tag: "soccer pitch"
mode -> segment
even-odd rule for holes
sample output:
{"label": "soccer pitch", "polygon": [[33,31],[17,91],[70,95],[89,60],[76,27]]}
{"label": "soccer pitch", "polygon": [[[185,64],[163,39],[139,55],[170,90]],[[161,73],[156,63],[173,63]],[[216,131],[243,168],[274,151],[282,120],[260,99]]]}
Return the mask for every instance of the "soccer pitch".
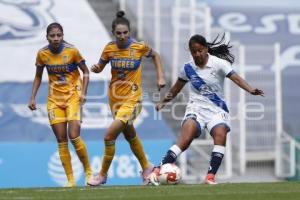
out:
{"label": "soccer pitch", "polygon": [[73,199],[97,199],[120,200],[172,200],[176,199],[185,200],[193,200],[198,199],[209,200],[213,199],[230,200],[286,200],[293,200],[300,199],[300,182],[278,182],[276,183],[254,183],[230,184],[228,183],[216,185],[206,185],[202,184],[196,185],[191,185],[159,186],[111,186],[95,187],[59,188],[42,188],[20,189],[4,189],[0,190],[0,199],[11,200],[48,200],[53,199],[58,200]]}

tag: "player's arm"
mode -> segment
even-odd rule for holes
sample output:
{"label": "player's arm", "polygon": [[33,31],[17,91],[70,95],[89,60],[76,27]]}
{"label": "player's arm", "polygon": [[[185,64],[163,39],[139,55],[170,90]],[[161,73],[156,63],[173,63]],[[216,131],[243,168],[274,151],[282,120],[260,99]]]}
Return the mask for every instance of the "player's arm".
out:
{"label": "player's arm", "polygon": [[158,111],[163,108],[166,104],[168,102],[175,98],[177,95],[182,89],[185,85],[186,83],[187,82],[181,79],[178,79],[176,82],[171,88],[167,94],[166,94],[164,99],[160,102],[156,104],[156,110]]}
{"label": "player's arm", "polygon": [[87,90],[89,82],[89,70],[85,63],[86,62],[81,62],[80,64],[79,62],[79,67],[83,73],[83,78],[82,93],[80,99],[81,104],[84,104],[86,102],[86,98]]}
{"label": "player's arm", "polygon": [[161,60],[159,54],[153,50],[152,51],[152,57],[154,64],[156,68],[157,78],[157,83],[158,91],[166,85],[166,81],[165,81],[163,72],[162,67]]}
{"label": "player's arm", "polygon": [[264,92],[261,90],[257,88],[253,88],[241,77],[236,73],[233,73],[229,78],[237,85],[241,88],[253,95],[257,95],[264,96]]}
{"label": "player's arm", "polygon": [[32,110],[36,110],[36,105],[35,98],[41,83],[42,79],[43,72],[44,68],[44,66],[37,66],[36,69],[35,77],[33,83],[31,96],[30,101],[28,105],[29,109]]}
{"label": "player's arm", "polygon": [[95,73],[99,73],[102,72],[106,65],[106,63],[97,63],[99,64],[95,64],[91,67],[91,71]]}

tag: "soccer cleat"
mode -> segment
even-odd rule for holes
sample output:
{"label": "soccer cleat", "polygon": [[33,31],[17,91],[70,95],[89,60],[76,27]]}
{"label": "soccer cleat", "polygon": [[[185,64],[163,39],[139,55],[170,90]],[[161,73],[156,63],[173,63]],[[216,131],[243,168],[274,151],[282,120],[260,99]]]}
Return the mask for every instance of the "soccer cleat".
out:
{"label": "soccer cleat", "polygon": [[74,181],[68,181],[68,183],[64,186],[67,187],[76,187],[76,185]]}
{"label": "soccer cleat", "polygon": [[205,177],[204,183],[210,185],[214,185],[218,184],[215,180],[215,175],[213,174],[207,174],[206,179]]}
{"label": "soccer cleat", "polygon": [[87,172],[85,175],[85,186],[89,186],[88,182],[93,176],[92,172]]}
{"label": "soccer cleat", "polygon": [[95,175],[97,176],[91,176],[91,178],[87,181],[87,185],[92,186],[97,186],[105,184],[107,180],[107,177],[105,176],[103,176],[99,174]]}
{"label": "soccer cleat", "polygon": [[149,180],[148,177],[152,172],[154,170],[154,166],[152,164],[148,164],[150,165],[144,170],[143,171],[141,174],[143,181],[143,185],[147,185],[149,184]]}
{"label": "soccer cleat", "polygon": [[157,186],[160,185],[159,180],[160,167],[154,167],[153,171],[152,171],[148,177],[148,185],[153,185]]}

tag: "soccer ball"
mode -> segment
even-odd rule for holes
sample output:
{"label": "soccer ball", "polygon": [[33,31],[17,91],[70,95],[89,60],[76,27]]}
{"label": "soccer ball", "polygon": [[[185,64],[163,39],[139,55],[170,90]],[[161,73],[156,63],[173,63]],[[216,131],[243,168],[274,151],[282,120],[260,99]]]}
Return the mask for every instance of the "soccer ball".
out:
{"label": "soccer ball", "polygon": [[161,166],[160,169],[158,177],[159,184],[164,185],[173,185],[179,183],[182,177],[181,176],[181,172],[179,167],[172,163],[168,163]]}

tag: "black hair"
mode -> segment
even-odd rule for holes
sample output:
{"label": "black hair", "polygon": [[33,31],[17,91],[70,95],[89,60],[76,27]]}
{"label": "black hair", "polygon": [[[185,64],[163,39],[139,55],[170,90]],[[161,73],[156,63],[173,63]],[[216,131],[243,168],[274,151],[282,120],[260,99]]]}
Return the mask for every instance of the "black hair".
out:
{"label": "black hair", "polygon": [[223,43],[225,39],[225,32],[219,41],[218,42],[219,35],[210,43],[206,41],[205,37],[204,37],[201,35],[197,34],[192,36],[189,41],[189,47],[191,50],[191,44],[195,42],[200,44],[208,48],[208,53],[215,56],[228,61],[229,63],[233,64],[235,58],[233,54],[232,55],[229,49],[233,47],[228,43]]}
{"label": "black hair", "polygon": [[50,31],[54,28],[59,28],[57,29],[61,30],[62,34],[63,32],[63,28],[59,23],[55,22],[52,23],[47,26],[47,31],[46,29],[47,35],[48,35]]}
{"label": "black hair", "polygon": [[129,20],[125,17],[124,18],[125,12],[123,11],[119,11],[116,13],[116,17],[112,23],[112,31],[114,31],[117,25],[120,24],[126,25],[130,31],[130,24]]}

